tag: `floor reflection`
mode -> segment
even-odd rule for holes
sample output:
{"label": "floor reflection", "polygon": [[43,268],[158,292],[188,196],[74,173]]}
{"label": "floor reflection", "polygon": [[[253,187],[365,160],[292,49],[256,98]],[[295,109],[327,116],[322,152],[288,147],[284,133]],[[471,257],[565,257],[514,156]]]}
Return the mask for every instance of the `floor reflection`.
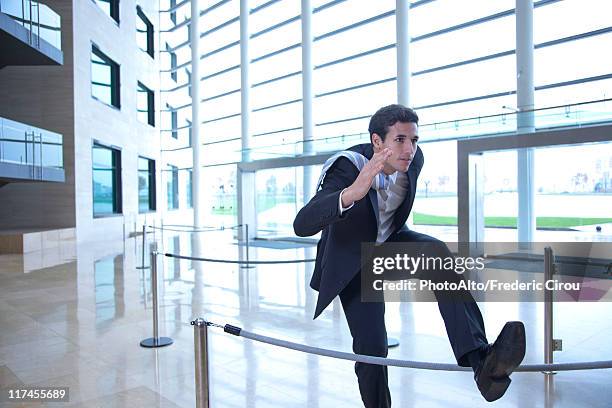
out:
{"label": "floor reflection", "polygon": [[[25,271],[23,256],[0,256],[0,386],[11,383],[71,386],[71,406],[194,407],[193,329],[188,322],[200,316],[221,324],[227,323],[270,336],[343,351],[351,351],[351,340],[340,304],[335,300],[317,321],[312,319],[317,294],[309,288],[312,263],[260,265],[245,269],[236,264],[202,262],[159,256],[160,335],[174,338],[175,344],[158,350],[143,349],[137,344],[152,334],[151,287],[151,268],[142,269],[142,236],[124,242],[77,246],[72,257],[54,266]],[[214,407],[355,407],[361,405],[352,363],[313,356],[257,343],[210,329],[211,390]],[[612,390],[609,386],[609,370],[564,372],[548,378],[540,373],[515,374],[508,394],[496,405],[538,407],[611,406]],[[453,358],[436,303],[389,303],[386,316],[389,335],[399,338],[401,345],[390,352],[390,357],[435,362],[453,362]],[[470,407],[489,406],[480,396],[469,373],[452,373],[390,368],[390,384],[394,406],[409,407],[438,406]],[[576,303],[564,302],[555,305],[555,338],[563,338],[564,350],[555,354],[556,362],[612,359],[602,347],[612,334],[611,307],[607,302]],[[230,260],[247,259],[246,246],[235,245],[236,231],[229,230],[197,233],[180,233],[148,234],[144,243],[146,267],[154,238],[161,252]],[[527,363],[543,362],[543,308],[541,303],[481,303],[489,337],[493,339],[507,320],[522,319],[528,329]],[[280,249],[249,246],[248,259],[268,260],[307,259],[315,257],[315,246]]]}

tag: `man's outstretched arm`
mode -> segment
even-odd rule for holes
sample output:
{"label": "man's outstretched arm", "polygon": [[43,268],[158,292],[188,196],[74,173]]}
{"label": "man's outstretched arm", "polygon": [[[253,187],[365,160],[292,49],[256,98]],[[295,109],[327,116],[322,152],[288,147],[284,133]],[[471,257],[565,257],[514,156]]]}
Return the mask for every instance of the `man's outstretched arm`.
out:
{"label": "man's outstretched arm", "polygon": [[297,236],[311,236],[316,234],[326,227],[326,226],[342,219],[339,206],[340,193],[346,188],[351,185],[357,174],[357,170],[351,162],[346,158],[340,157],[327,172],[323,182],[322,187],[315,195],[297,214],[293,224],[294,230]]}
{"label": "man's outstretched arm", "polygon": [[294,230],[297,236],[309,236],[314,235],[329,225],[344,218],[339,206],[346,208],[365,197],[370,189],[374,178],[383,168],[385,162],[391,154],[389,148],[374,154],[371,160],[358,173],[355,166],[345,157],[338,158],[328,171],[324,179],[322,187],[304,208],[299,211],[294,221]]}

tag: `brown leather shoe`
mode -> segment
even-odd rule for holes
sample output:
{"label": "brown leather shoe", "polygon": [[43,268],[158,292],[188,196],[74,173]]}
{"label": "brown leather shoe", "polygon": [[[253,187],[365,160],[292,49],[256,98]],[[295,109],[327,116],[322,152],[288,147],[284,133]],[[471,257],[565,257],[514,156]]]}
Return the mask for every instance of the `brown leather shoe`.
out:
{"label": "brown leather shoe", "polygon": [[523,323],[519,321],[507,322],[494,343],[489,346],[485,356],[481,361],[475,372],[474,378],[481,393],[485,399],[490,402],[497,400],[503,396],[511,382],[509,376],[519,365],[523,359],[525,354],[526,344],[525,329]]}

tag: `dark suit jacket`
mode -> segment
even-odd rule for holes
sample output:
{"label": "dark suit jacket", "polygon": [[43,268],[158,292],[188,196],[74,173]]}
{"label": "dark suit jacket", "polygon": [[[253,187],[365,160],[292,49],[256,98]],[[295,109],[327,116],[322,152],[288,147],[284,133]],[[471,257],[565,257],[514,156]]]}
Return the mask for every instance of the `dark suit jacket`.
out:
{"label": "dark suit jacket", "polygon": [[[377,192],[370,188],[368,195],[355,203],[354,207],[340,215],[339,210],[339,196],[341,191],[352,184],[360,173],[348,158],[340,157],[327,172],[322,187],[310,201],[298,212],[293,225],[297,236],[312,236],[322,231],[321,239],[318,243],[315,266],[310,286],[319,292],[314,318],[316,318],[355,276],[361,270],[361,243],[376,241],[379,214],[378,209]],[[416,189],[417,179],[424,162],[424,158],[421,149],[417,147],[417,151],[407,172],[408,180],[408,191],[406,197],[394,214],[393,231],[397,233],[404,225],[413,205]],[[374,155],[372,145],[368,143],[354,146],[348,149],[362,154],[369,159]]]}

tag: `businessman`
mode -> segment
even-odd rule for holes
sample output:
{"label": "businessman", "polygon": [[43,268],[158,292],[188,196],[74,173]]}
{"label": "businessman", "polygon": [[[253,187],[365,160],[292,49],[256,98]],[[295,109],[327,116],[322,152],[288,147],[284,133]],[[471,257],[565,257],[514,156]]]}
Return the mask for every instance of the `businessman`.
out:
{"label": "businessman", "polygon": [[[414,111],[401,105],[391,105],[379,109],[372,117],[369,124],[370,143],[356,145],[331,157],[324,165],[315,196],[298,213],[294,222],[294,230],[297,236],[310,236],[322,231],[318,244],[315,266],[310,286],[319,292],[315,313],[315,318],[328,306],[335,297],[339,296],[353,340],[353,351],[358,354],[386,357],[388,352],[384,302],[361,302],[361,244],[371,242],[379,245],[386,242],[416,242],[436,248],[436,256],[452,256],[445,244],[435,238],[408,229],[405,224],[415,198],[417,179],[424,163],[423,153],[418,146],[418,117]],[[475,382],[486,401],[493,401],[503,396],[510,383],[509,376],[523,359],[525,352],[525,332],[522,322],[507,322],[494,344],[487,343],[483,320],[479,309],[469,292],[460,294],[459,302],[434,291],[452,349],[459,365],[473,368]],[[391,403],[386,366],[356,363],[355,368],[362,400],[366,408],[390,407]],[[456,281],[462,278],[454,272],[437,271],[432,275],[438,280]]]}

